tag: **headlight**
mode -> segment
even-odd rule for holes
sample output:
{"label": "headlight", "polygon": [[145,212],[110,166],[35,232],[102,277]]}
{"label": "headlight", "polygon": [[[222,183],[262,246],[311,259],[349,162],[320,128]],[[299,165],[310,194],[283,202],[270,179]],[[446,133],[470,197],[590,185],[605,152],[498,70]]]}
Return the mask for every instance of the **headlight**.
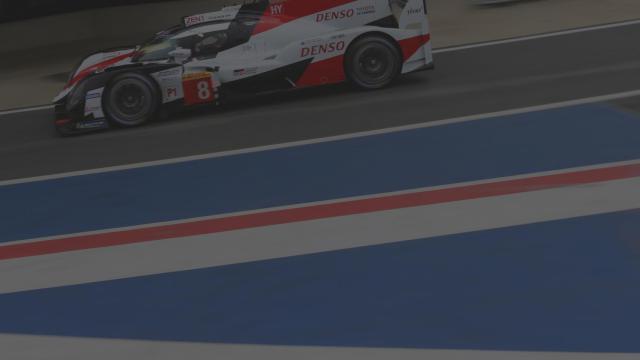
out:
{"label": "headlight", "polygon": [[86,81],[81,81],[72,91],[67,101],[66,107],[68,111],[72,110],[83,101],[85,95]]}

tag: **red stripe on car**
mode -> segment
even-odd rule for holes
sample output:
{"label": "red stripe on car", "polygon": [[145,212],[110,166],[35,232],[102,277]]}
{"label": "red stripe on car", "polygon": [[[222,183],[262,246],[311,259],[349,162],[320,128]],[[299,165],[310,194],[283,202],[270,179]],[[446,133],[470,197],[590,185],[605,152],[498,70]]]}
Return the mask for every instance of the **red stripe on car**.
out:
{"label": "red stripe on car", "polygon": [[74,85],[95,71],[102,70],[110,66],[126,59],[132,56],[134,52],[130,52],[104,61],[93,65],[78,72],[69,82],[65,88],[68,88]]}
{"label": "red stripe on car", "polygon": [[341,82],[345,80],[344,63],[344,55],[339,55],[327,59],[312,63],[309,65],[301,77],[295,84],[299,87],[336,83]]}
{"label": "red stripe on car", "polygon": [[421,35],[405,39],[398,42],[402,50],[404,62],[412,56],[418,51],[418,49],[430,41],[430,34]]}

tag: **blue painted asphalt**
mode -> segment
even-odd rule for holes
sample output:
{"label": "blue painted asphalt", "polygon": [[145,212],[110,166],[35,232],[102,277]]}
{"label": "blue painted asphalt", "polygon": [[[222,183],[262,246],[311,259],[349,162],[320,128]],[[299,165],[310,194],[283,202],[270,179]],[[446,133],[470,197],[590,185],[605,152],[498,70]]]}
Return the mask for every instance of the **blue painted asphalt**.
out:
{"label": "blue painted asphalt", "polygon": [[4,295],[0,295],[0,332],[88,337],[261,344],[558,351],[619,352],[640,352],[637,329],[640,322],[640,210],[631,211],[361,248],[212,268]]}
{"label": "blue painted asphalt", "polygon": [[640,119],[604,105],[580,106],[386,134],[333,142],[233,156],[122,171],[0,187],[0,242],[173,220],[301,203],[476,180],[640,158]]}

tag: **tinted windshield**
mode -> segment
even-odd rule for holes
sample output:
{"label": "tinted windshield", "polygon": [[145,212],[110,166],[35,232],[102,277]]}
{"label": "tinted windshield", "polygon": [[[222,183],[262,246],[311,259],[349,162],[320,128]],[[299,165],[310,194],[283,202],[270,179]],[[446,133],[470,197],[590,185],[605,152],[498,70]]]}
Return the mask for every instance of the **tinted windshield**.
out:
{"label": "tinted windshield", "polygon": [[213,56],[223,49],[227,41],[228,36],[227,31],[230,23],[215,23],[193,28],[175,28],[159,34],[140,48],[135,56],[134,61],[159,61],[169,59],[169,54],[178,48],[188,49],[192,51],[195,56]]}
{"label": "tinted windshield", "polygon": [[153,42],[149,43],[141,48],[134,59],[136,61],[153,61],[164,60],[169,58],[169,53],[177,48],[176,42],[172,40],[160,40],[162,41]]}

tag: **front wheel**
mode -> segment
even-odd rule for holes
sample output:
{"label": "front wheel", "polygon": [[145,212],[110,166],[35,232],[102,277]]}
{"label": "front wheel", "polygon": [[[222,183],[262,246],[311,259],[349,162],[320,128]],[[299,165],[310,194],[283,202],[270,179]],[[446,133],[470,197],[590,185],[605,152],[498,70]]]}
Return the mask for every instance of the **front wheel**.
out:
{"label": "front wheel", "polygon": [[369,90],[379,89],[388,86],[397,78],[401,71],[402,62],[400,54],[395,45],[389,40],[383,37],[377,36],[370,36],[358,40],[350,47],[347,53],[345,63],[345,69],[347,77],[353,84],[362,89]]}
{"label": "front wheel", "polygon": [[131,127],[140,125],[152,119],[159,107],[159,97],[157,88],[153,81],[147,77],[136,73],[126,73],[115,78],[105,90],[106,94],[104,98],[104,105],[105,112],[109,120],[116,125],[124,127]]}

